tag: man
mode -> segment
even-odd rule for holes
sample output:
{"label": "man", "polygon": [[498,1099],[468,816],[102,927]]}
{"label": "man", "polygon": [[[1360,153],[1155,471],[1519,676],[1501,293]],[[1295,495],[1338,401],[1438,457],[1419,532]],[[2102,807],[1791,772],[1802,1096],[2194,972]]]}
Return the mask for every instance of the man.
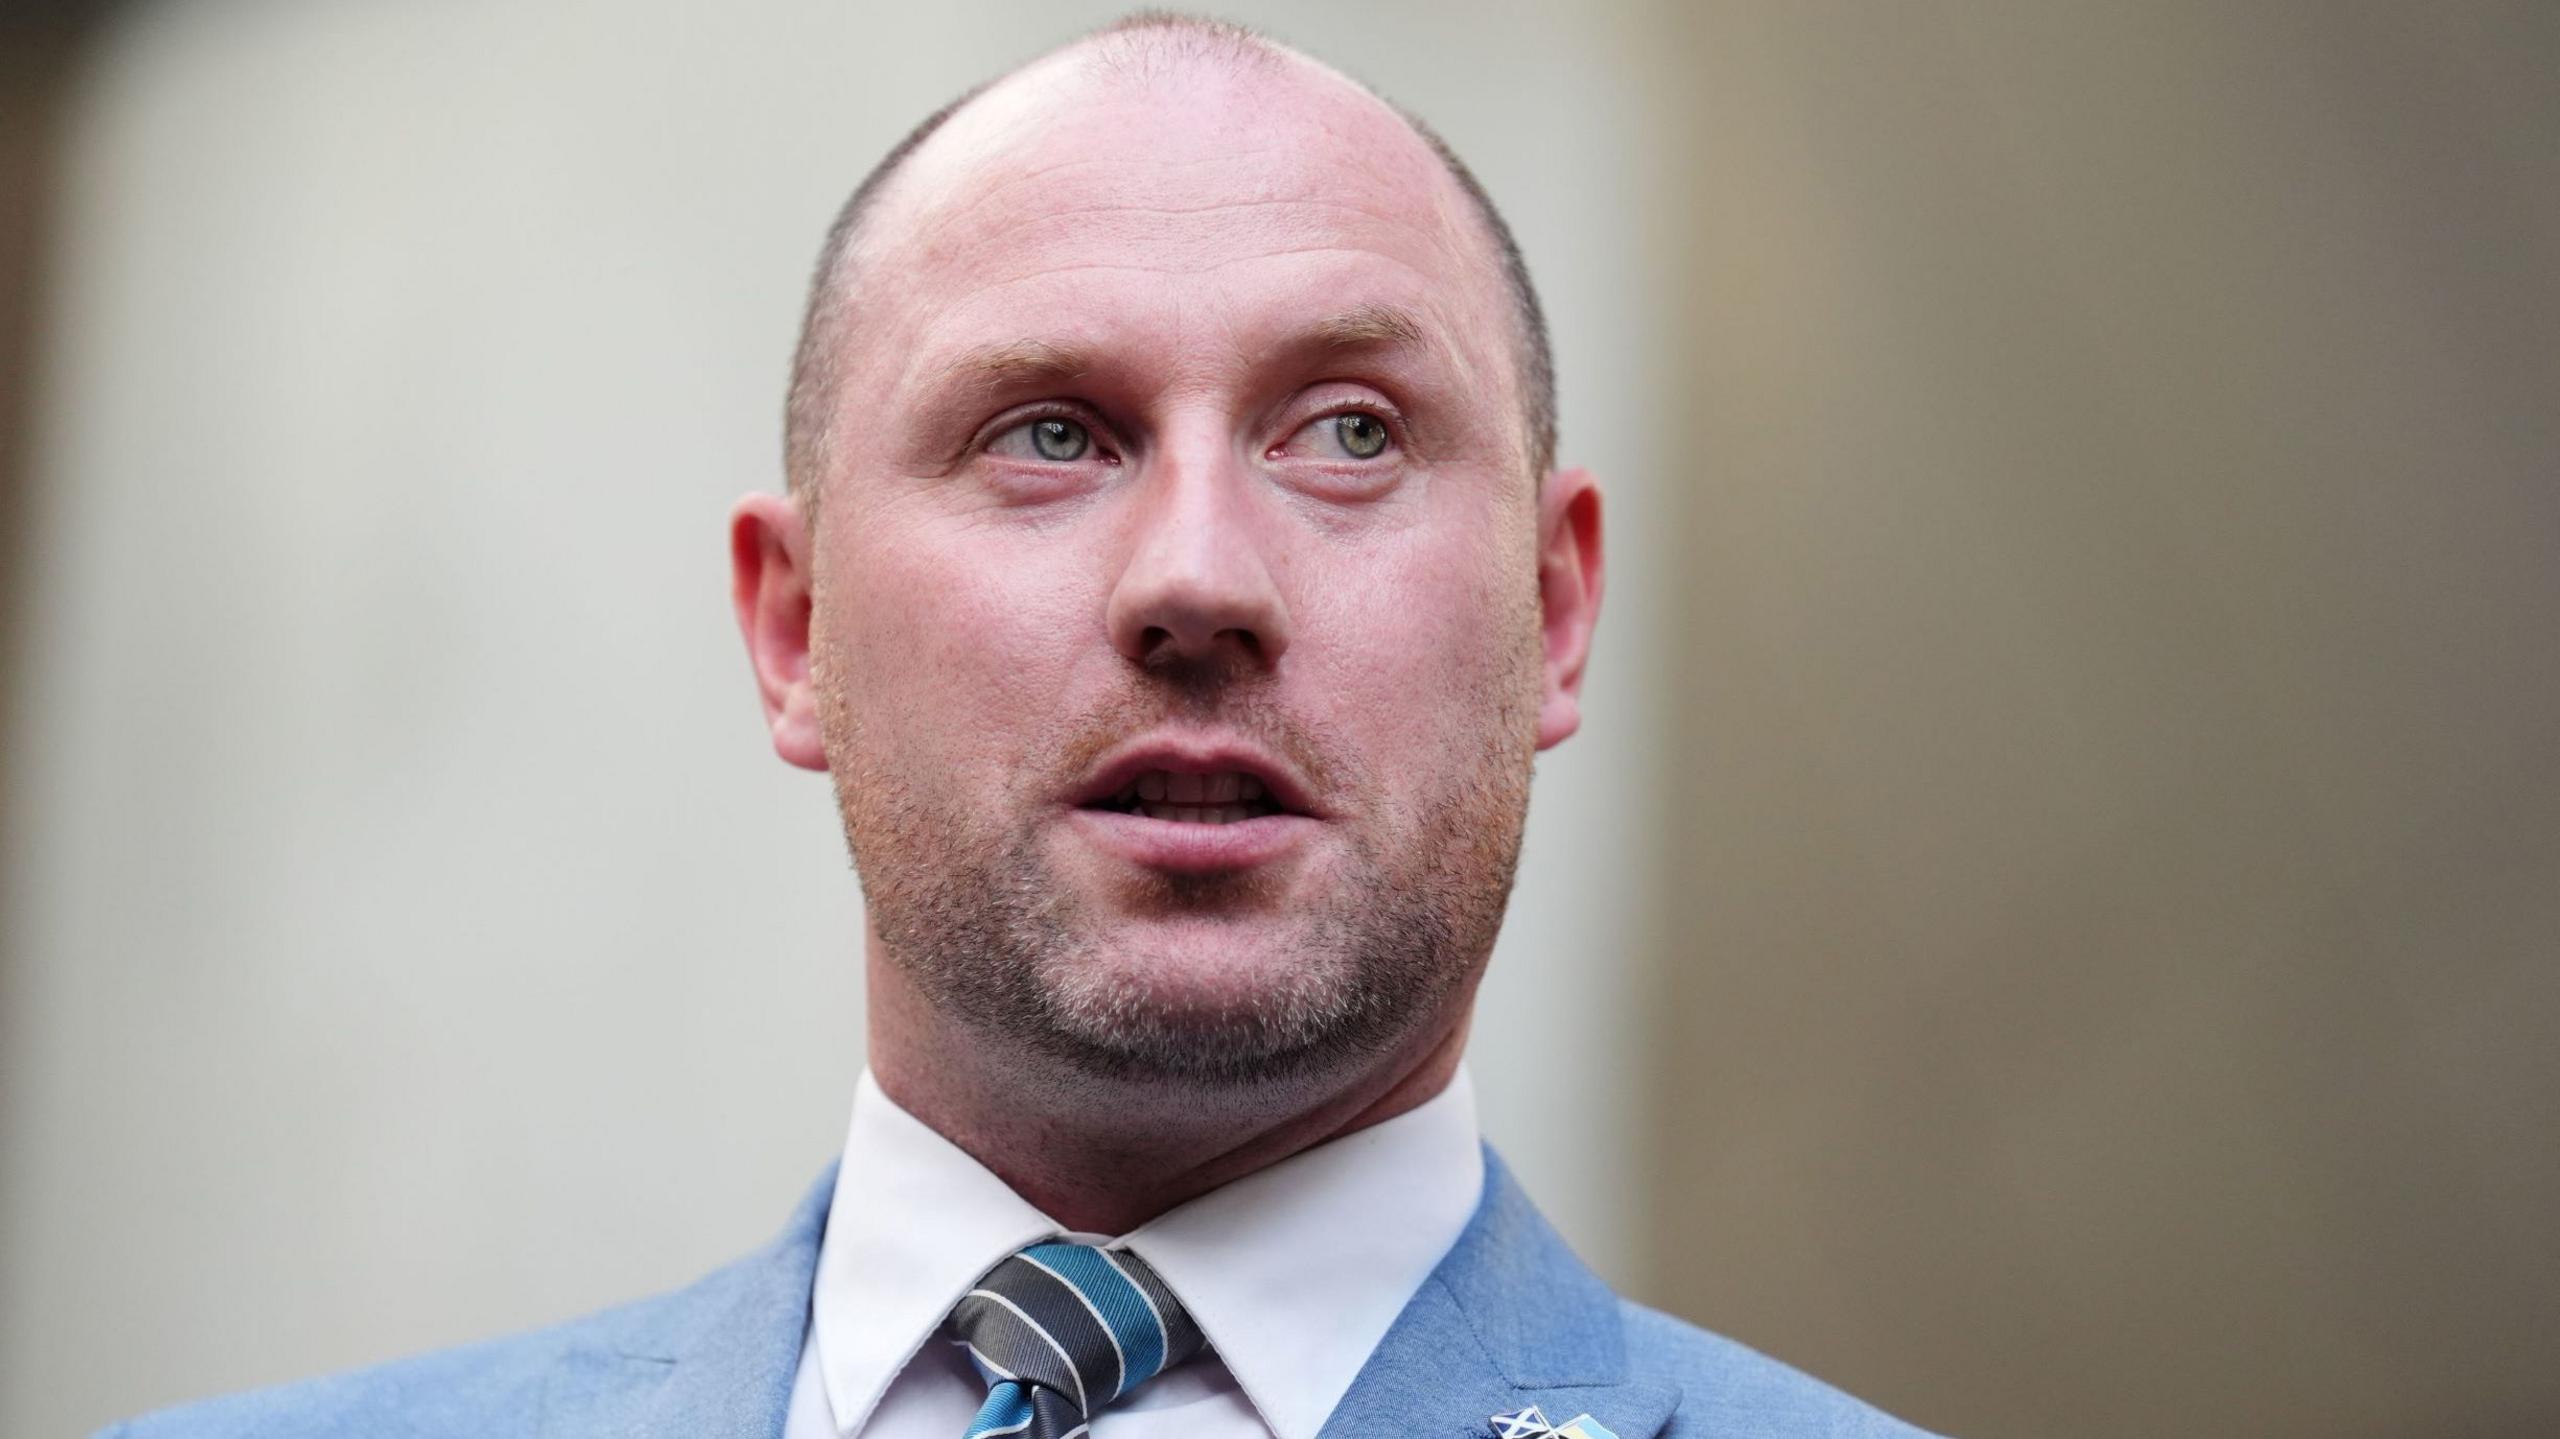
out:
{"label": "man", "polygon": [[242,1434],[963,1436],[1898,1435],[1914,1432],[1770,1360],[1616,1299],[1572,1258],[1478,1141],[1461,1049],[1514,871],[1534,752],[1569,737],[1602,584],[1598,494],[1587,474],[1554,468],[1551,364],[1537,304],[1506,228],[1455,158],[1371,93],[1305,57],[1220,24],[1150,15],[1046,55],[932,118],[859,189],[826,243],[796,365],[788,414],[789,493],[744,499],[732,519],[735,603],[775,747],[791,763],[830,773],[868,903],[869,1056],[841,1163],[771,1248],[684,1291],[539,1334],[137,1421],[133,1436]]}

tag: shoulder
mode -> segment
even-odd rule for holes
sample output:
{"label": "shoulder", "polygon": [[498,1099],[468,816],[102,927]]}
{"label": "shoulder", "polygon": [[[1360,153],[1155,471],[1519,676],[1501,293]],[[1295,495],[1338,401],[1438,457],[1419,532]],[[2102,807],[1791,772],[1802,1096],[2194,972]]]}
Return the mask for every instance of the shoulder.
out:
{"label": "shoulder", "polygon": [[675,1291],[530,1333],[162,1411],[103,1430],[97,1439],[532,1439],[546,1426],[576,1432],[638,1433],[643,1413],[668,1420],[652,1432],[697,1433],[696,1408],[726,1402],[763,1402],[779,1414],[804,1334],[810,1278],[836,1169],[831,1164],[802,1200],[783,1232],[763,1248]]}
{"label": "shoulder", "polygon": [[1823,1439],[1929,1439],[1925,1432],[1899,1421],[1844,1392],[1745,1345],[1624,1299],[1619,1301],[1628,1367],[1637,1376],[1674,1383],[1683,1390],[1683,1400],[1661,1439],[1714,1435],[1721,1439],[1760,1439],[1764,1436],[1819,1436]]}
{"label": "shoulder", "polygon": [[110,1427],[97,1439],[228,1439],[232,1436],[289,1439],[327,1435],[419,1437],[477,1435],[498,1439],[528,1433],[547,1377],[577,1326],[573,1325],[175,1407]]}
{"label": "shoulder", "polygon": [[663,1327],[704,1285],[688,1288],[542,1329],[320,1377],[183,1405],[111,1426],[96,1439],[322,1439],[511,1439],[536,1434],[549,1392],[591,1362],[605,1363]]}
{"label": "shoulder", "polygon": [[[677,1290],[532,1332],[156,1412],[103,1430],[97,1439],[492,1439],[531,1439],[547,1425],[584,1432],[631,1429],[604,1416],[631,1417],[662,1401],[684,1402],[694,1392],[674,1379],[681,1361],[695,1387],[725,1395],[761,1395],[779,1406],[801,1339],[816,1241],[835,1174],[832,1165],[802,1202],[784,1233],[762,1249]],[[672,1432],[692,1432],[680,1416]]]}
{"label": "shoulder", "polygon": [[1845,1393],[1751,1348],[1621,1297],[1585,1265],[1537,1211],[1504,1166],[1488,1150],[1485,1194],[1475,1218],[1434,1277],[1464,1323],[1424,1315],[1400,1352],[1419,1370],[1438,1365],[1455,1333],[1470,1335],[1509,1390],[1553,1415],[1568,1403],[1661,1439],[1928,1439],[1924,1433]]}

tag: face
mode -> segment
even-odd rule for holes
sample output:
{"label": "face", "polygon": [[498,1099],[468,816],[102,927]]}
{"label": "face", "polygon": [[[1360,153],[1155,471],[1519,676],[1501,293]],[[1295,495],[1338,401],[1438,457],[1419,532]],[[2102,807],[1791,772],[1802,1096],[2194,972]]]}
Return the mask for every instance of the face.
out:
{"label": "face", "polygon": [[1541,486],[1528,474],[1507,290],[1466,201],[1419,138],[1375,100],[1310,64],[1131,75],[1071,57],[1038,66],[979,99],[914,156],[867,223],[814,526],[739,524],[741,616],[779,570],[808,584],[805,677],[757,655],[784,754],[830,769],[880,945],[898,975],[972,1032],[1108,1074],[1253,1081],[1378,1055],[1462,1010],[1492,943],[1513,875],[1535,749],[1568,733],[1597,577],[1596,499],[1578,474]]}

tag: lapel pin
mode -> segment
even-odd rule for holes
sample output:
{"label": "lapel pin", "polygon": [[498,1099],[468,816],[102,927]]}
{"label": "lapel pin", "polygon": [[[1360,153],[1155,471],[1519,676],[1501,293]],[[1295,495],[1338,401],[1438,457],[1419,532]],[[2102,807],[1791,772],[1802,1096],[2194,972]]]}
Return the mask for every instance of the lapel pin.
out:
{"label": "lapel pin", "polygon": [[1586,1412],[1560,1425],[1551,1424],[1536,1405],[1518,1411],[1493,1415],[1490,1420],[1495,1439],[1619,1439],[1615,1434]]}

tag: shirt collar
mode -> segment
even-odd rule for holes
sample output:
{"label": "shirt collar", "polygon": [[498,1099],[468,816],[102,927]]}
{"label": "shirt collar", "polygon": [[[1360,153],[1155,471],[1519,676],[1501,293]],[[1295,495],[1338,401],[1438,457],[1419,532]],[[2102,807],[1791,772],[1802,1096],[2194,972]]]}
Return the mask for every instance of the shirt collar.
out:
{"label": "shirt collar", "polygon": [[888,1099],[867,1068],[858,1081],[844,1152],[821,1246],[812,1304],[812,1323],[829,1403],[841,1432],[857,1432],[894,1378],[979,1277],[1009,1253],[1058,1232],[1058,1226],[970,1156]]}
{"label": "shirt collar", "polygon": [[1470,1077],[1462,1065],[1443,1092],[1409,1112],[1300,1153],[1169,1211],[1126,1237],[1182,1301],[1277,1439],[1312,1439],[1408,1303],[1463,1231],[1481,1195],[1483,1164]]}
{"label": "shirt collar", "polygon": [[[1167,1212],[1125,1237],[1180,1298],[1277,1439],[1312,1439],[1405,1306],[1463,1230],[1481,1194],[1483,1171],[1471,1081],[1463,1064],[1442,1092],[1413,1111],[1307,1150]],[[895,1104],[866,1069],[857,1084],[844,1157],[821,1248],[812,1303],[814,1341],[830,1407],[845,1432],[858,1430],[898,1374],[979,1276],[1018,1248],[1064,1231],[973,1158]]]}

